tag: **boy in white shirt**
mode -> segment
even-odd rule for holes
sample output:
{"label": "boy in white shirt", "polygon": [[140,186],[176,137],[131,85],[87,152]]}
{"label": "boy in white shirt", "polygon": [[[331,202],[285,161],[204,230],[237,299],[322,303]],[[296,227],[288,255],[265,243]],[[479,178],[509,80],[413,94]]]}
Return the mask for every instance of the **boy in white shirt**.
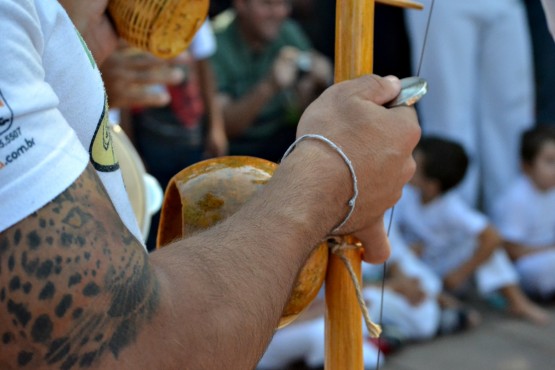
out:
{"label": "boy in white shirt", "polygon": [[513,260],[524,290],[533,296],[543,299],[552,298],[555,294],[555,226],[555,128],[551,126],[541,126],[524,132],[521,142],[521,156],[522,176],[496,201],[493,220],[506,244],[509,257]]}
{"label": "boy in white shirt", "polygon": [[450,191],[460,183],[464,177],[468,163],[468,158],[461,145],[455,142],[441,138],[428,137],[421,140],[414,153],[417,169],[398,206],[397,218],[402,232],[409,244],[417,248],[424,262],[442,278],[445,290],[457,293],[463,292],[474,276],[478,290],[483,296],[498,292],[507,300],[509,312],[542,325],[548,321],[548,316],[542,309],[529,300],[520,288],[517,274],[501,245],[501,239],[485,215],[465,204],[455,193]]}

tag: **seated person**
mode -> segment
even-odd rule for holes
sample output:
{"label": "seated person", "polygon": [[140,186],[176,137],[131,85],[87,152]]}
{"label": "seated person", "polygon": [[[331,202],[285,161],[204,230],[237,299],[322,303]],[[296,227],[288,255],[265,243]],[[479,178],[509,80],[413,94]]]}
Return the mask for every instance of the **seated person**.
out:
{"label": "seated person", "polygon": [[324,57],[312,49],[308,39],[297,24],[288,18],[290,11],[290,3],[286,0],[234,0],[232,9],[217,16],[213,21],[217,44],[217,50],[212,60],[218,84],[219,96],[223,111],[225,125],[229,140],[229,150],[231,155],[250,155],[278,162],[289,145],[293,142],[300,113],[332,82],[332,72],[331,63]]}
{"label": "seated person", "polygon": [[555,126],[541,126],[529,130],[523,134],[521,142],[521,152],[522,175],[496,202],[493,220],[499,231],[504,241],[509,255],[514,262],[524,290],[533,296],[542,299],[554,298],[555,292],[555,220],[555,147]]}
{"label": "seated person", "polygon": [[475,276],[479,292],[485,296],[498,292],[506,299],[510,313],[544,325],[548,320],[547,313],[528,299],[520,287],[517,274],[502,246],[500,237],[485,215],[466,205],[452,189],[458,185],[464,177],[468,164],[468,158],[461,145],[446,139],[435,137],[428,137],[421,140],[414,153],[417,169],[410,183],[406,188],[397,208],[397,220],[402,233],[411,246],[417,248],[422,259],[443,281],[445,289],[456,294],[463,292]]}
{"label": "seated person", "polygon": [[390,226],[389,236],[392,253],[386,264],[386,269],[381,265],[363,264],[363,279],[364,283],[363,294],[371,317],[381,325],[382,333],[379,339],[369,337],[369,333],[365,330],[365,336],[380,348],[386,355],[399,349],[408,342],[426,340],[434,338],[439,328],[441,311],[436,297],[441,293],[442,285],[440,279],[424,264],[419,260],[403,241],[395,223]]}

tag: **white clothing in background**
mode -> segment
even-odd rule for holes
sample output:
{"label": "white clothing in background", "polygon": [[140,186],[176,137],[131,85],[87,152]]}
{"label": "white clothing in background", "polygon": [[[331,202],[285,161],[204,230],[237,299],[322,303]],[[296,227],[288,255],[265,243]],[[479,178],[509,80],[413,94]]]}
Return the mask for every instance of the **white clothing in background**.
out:
{"label": "white clothing in background", "polygon": [[486,217],[463,202],[457,194],[450,192],[426,204],[421,204],[419,191],[408,184],[404,189],[402,197],[396,208],[396,219],[401,233],[409,245],[421,244],[423,248],[421,259],[436,273],[442,277],[468,259],[473,255],[476,245],[477,236],[488,227],[488,221]]}
{"label": "white clothing in background", "polygon": [[[455,192],[449,192],[426,204],[421,204],[419,191],[408,184],[403,191],[403,195],[396,208],[396,218],[401,233],[409,245],[420,245],[423,249],[421,258],[435,273],[442,278],[459,267],[473,256],[478,245],[478,237],[489,225],[489,221],[484,215],[468,206]],[[518,277],[504,250],[498,248],[487,262],[483,263],[477,270],[475,276],[478,287],[482,294],[490,293],[504,286],[518,283]]]}
{"label": "white clothing in background", "polygon": [[[468,204],[472,206],[483,205],[489,215],[492,200],[500,192],[517,176],[519,165],[518,150],[521,133],[534,124],[534,89],[531,44],[527,20],[523,2],[516,0],[446,0],[434,2],[420,75],[429,82],[428,94],[417,104],[424,135],[435,135],[454,140],[462,144],[470,158],[471,163],[466,177],[457,189]],[[421,52],[432,0],[423,0],[424,11],[406,11],[415,73]]]}
{"label": "white clothing in background", "polygon": [[[493,221],[504,240],[532,248],[555,247],[555,190],[545,192],[539,191],[528,177],[522,175],[497,201],[495,205]],[[541,296],[547,297],[555,293],[555,250],[547,250],[519,258],[515,263],[523,287],[527,292]]]}
{"label": "white clothing in background", "polygon": [[215,38],[214,33],[211,27],[210,21],[207,19],[200,28],[194,36],[188,49],[192,55],[195,60],[200,60],[208,58],[212,56],[215,52],[217,47]]}
{"label": "white clothing in background", "polygon": [[[394,327],[397,333],[401,334],[404,338],[417,341],[432,338],[437,332],[441,313],[437,298],[442,289],[442,282],[434,272],[420,260],[406,244],[401,235],[394,217],[393,222],[389,225],[390,215],[389,211],[384,217],[386,227],[389,231],[388,235],[391,247],[391,255],[387,262],[388,267],[395,265],[408,277],[418,279],[421,287],[426,296],[421,304],[414,306],[402,295],[389,289],[385,289],[383,297],[383,309],[381,308],[382,297],[380,283],[383,272],[383,265],[374,265],[363,263],[362,268],[363,277],[368,276],[377,278],[379,283],[375,286],[364,287],[364,296],[367,303],[371,319],[378,321],[381,316],[384,327],[388,325]],[[364,334],[368,335],[366,328],[364,326]]]}
{"label": "white clothing in background", "polygon": [[496,201],[492,220],[503,238],[512,242],[538,248],[555,245],[555,190],[544,192],[538,190],[533,184],[528,177],[521,175],[509,188],[506,192],[499,197]]}
{"label": "white clothing in background", "polygon": [[[390,289],[385,289],[383,293],[383,309],[382,306],[382,290],[378,283],[378,286],[365,287],[363,290],[363,295],[368,307],[369,314],[374,322],[378,322],[381,316],[381,322],[384,327],[389,326],[395,328],[395,332],[401,335],[407,340],[416,341],[430,339],[436,335],[440,322],[441,310],[437,301],[436,296],[427,295],[423,302],[418,305],[414,306],[402,295]],[[363,324],[363,335],[368,338],[369,335],[366,326]]]}
{"label": "white clothing in background", "polygon": [[[388,265],[397,264],[401,269],[404,274],[410,277],[418,278],[424,291],[431,297],[435,297],[441,293],[442,289],[442,282],[434,272],[411,250],[402,236],[394,216],[391,226],[387,226],[389,230],[388,236],[390,241],[391,249],[391,254],[388,260]],[[383,219],[389,220],[389,212]]]}
{"label": "white clothing in background", "polygon": [[542,2],[546,16],[549,29],[551,33],[555,40],[555,0],[542,0]]}
{"label": "white clothing in background", "polygon": [[[315,319],[299,322],[295,322],[277,331],[261,360],[258,368],[266,370],[282,369],[292,363],[303,360],[309,367],[323,367],[325,359],[325,325],[324,316]],[[378,363],[378,349],[373,345],[367,341],[363,341],[363,359],[365,368],[374,369]],[[380,357],[380,365],[383,365],[383,354]]]}

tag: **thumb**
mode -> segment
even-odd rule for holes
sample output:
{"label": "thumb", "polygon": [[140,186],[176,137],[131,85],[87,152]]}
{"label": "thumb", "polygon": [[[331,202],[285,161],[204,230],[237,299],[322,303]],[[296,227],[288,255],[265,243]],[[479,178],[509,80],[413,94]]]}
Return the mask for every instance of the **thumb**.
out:
{"label": "thumb", "polygon": [[364,100],[368,100],[379,105],[383,105],[389,102],[398,96],[401,90],[401,82],[397,77],[393,76],[382,77],[375,75],[365,75],[351,81],[356,85],[355,90],[359,91],[360,95]]}
{"label": "thumb", "polygon": [[376,264],[382,263],[390,256],[390,245],[383,223],[380,218],[379,222],[374,223],[371,227],[365,229],[355,233],[354,235],[360,240],[364,248],[363,260],[369,263]]}

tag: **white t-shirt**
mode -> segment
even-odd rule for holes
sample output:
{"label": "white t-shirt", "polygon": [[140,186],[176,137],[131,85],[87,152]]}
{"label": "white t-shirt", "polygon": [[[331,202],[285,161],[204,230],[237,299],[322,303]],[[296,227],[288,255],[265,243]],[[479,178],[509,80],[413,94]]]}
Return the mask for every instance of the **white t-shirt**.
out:
{"label": "white t-shirt", "polygon": [[56,0],[20,0],[16,1],[0,1],[0,53],[3,62],[0,71],[0,231],[4,230],[41,208],[71,185],[84,170],[90,161],[95,167],[122,219],[133,234],[141,241],[141,236],[124,187],[118,162],[114,154],[108,123],[108,112],[105,93],[99,70],[90,52],[64,10]]}
{"label": "white t-shirt", "polygon": [[396,220],[402,235],[409,245],[420,244],[424,248],[422,257],[423,261],[442,277],[469,259],[473,254],[477,245],[477,237],[488,227],[488,220],[484,215],[471,208],[453,192],[449,192],[426,204],[422,204],[419,191],[408,184],[395,210]]}
{"label": "white t-shirt", "polygon": [[493,221],[503,238],[509,241],[525,245],[539,247],[551,246],[555,245],[555,190],[544,192],[539,191],[533,184],[529,178],[523,175],[495,202]]}

